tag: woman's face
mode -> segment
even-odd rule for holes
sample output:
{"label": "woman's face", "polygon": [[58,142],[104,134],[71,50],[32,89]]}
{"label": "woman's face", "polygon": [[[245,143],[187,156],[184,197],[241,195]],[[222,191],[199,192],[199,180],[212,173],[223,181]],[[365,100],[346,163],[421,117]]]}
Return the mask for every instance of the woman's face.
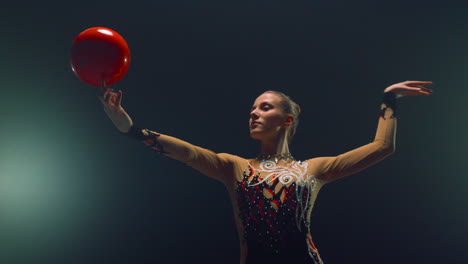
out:
{"label": "woman's face", "polygon": [[285,130],[288,126],[292,125],[293,116],[285,114],[281,106],[281,97],[272,93],[264,93],[257,98],[254,103],[251,110],[249,122],[250,130],[250,134],[252,138],[260,140],[271,139],[275,139],[281,130]]}

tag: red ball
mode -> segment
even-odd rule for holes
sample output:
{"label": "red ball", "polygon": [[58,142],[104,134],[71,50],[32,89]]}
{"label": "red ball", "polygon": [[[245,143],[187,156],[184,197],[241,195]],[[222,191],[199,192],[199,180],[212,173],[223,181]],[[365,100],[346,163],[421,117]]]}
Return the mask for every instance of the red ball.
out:
{"label": "red ball", "polygon": [[130,50],[124,38],[116,32],[108,28],[102,27],[93,27],[81,32],[73,41],[71,49],[71,66],[74,73],[79,79],[88,84],[99,87],[112,85],[121,79],[127,72],[130,62]]}

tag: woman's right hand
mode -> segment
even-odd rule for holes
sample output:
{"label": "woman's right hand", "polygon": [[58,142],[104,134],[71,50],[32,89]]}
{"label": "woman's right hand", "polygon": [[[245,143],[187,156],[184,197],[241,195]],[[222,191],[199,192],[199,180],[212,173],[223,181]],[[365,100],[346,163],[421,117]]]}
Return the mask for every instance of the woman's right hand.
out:
{"label": "woman's right hand", "polygon": [[102,87],[102,93],[99,97],[99,99],[102,103],[104,107],[104,110],[109,117],[120,132],[124,133],[128,132],[133,124],[132,120],[130,117],[121,106],[122,92],[120,89],[118,93],[114,93],[112,88],[106,88]]}

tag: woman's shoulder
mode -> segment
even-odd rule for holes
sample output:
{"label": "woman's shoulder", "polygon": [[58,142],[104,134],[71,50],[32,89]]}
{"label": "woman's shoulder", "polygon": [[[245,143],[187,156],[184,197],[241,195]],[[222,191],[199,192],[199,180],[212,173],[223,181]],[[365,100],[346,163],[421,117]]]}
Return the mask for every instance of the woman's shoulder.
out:
{"label": "woman's shoulder", "polygon": [[309,158],[303,161],[304,162],[308,163],[309,164],[320,163],[328,160],[335,157],[331,156],[321,156],[319,157],[315,157]]}
{"label": "woman's shoulder", "polygon": [[244,164],[249,162],[251,159],[240,157],[240,156],[228,153],[218,153],[217,155],[222,159],[224,159],[233,163],[240,163]]}

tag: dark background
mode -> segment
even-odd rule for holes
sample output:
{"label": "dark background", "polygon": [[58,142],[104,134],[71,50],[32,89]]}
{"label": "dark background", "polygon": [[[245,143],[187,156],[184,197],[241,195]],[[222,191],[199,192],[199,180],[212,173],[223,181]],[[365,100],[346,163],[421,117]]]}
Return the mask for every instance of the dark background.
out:
{"label": "dark background", "polygon": [[174,160],[151,153],[138,142],[119,134],[104,112],[98,99],[99,89],[82,83],[72,72],[69,63],[69,52],[73,39],[86,28],[101,26],[116,30],[125,38],[131,49],[131,65],[125,77],[113,87],[124,91],[123,106],[137,124],[218,152],[226,152],[245,157],[255,157],[259,151],[259,144],[248,137],[249,108],[259,94],[268,89],[279,90],[291,96],[302,108],[301,123],[291,147],[292,155],[301,160],[322,156],[335,156],[373,141],[376,131],[381,95],[388,85],[408,80],[434,81],[432,96],[405,97],[399,100],[396,152],[385,160],[359,173],[326,185],[319,194],[312,217],[312,235],[325,263],[467,263],[467,150],[467,89],[468,4],[444,1],[369,2],[343,1],[276,1],[176,0],[172,1],[54,2],[5,2],[0,10],[1,33],[0,162],[0,263],[16,264],[93,263],[238,263],[239,247],[228,195],[223,185]]}

